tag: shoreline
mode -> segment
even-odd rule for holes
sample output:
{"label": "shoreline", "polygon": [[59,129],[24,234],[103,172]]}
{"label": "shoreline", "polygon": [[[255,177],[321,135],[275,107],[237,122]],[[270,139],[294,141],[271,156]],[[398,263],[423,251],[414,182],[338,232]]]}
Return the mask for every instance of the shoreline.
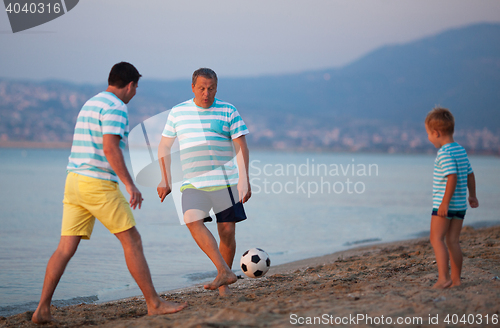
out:
{"label": "shoreline", "polygon": [[[295,148],[279,149],[264,147],[254,147],[253,151],[288,153],[307,153],[330,154],[363,154],[386,155],[435,155],[435,151],[420,151],[404,150],[395,152],[391,152],[379,150],[371,150],[367,149],[360,151],[352,151],[333,149],[315,148],[311,149],[307,148]],[[17,141],[0,141],[0,149],[4,148],[35,149],[70,149],[72,145],[72,141],[66,142],[61,141],[59,142],[18,141]],[[500,150],[499,152],[491,150],[483,151],[477,151],[469,150],[468,154],[472,156],[500,157]]]}
{"label": "shoreline", "polygon": [[[388,242],[367,242],[360,245],[353,245],[352,248],[328,254],[294,261],[271,266],[265,276],[296,270],[306,266],[314,266],[325,262],[332,262],[336,259],[342,256],[346,256],[354,251],[360,250],[378,245],[386,245],[404,243],[408,241],[420,239],[426,237],[418,237],[416,238],[406,239],[398,241]],[[101,305],[140,299],[143,300],[143,295],[138,295],[128,296],[115,299],[102,301],[93,299],[98,295],[88,295],[86,296],[77,296],[67,299],[57,299],[52,301],[52,304],[59,308],[75,306],[80,304]],[[205,280],[200,280],[191,285],[187,286],[159,291],[158,294],[165,295],[174,293],[185,292],[201,288],[205,283],[210,281],[215,278],[215,274]],[[34,312],[28,308],[39,303],[36,300],[30,302],[3,306],[4,308],[8,307],[13,308],[20,307],[26,309],[22,312],[20,312],[10,315],[5,316],[0,315],[0,318],[15,316],[25,312]],[[233,272],[242,274],[238,276],[244,279],[251,279],[244,275],[239,267],[239,261],[235,261],[234,265],[238,265],[238,270],[233,270]],[[497,223],[500,225],[500,221]]]}
{"label": "shoreline", "polygon": [[[438,317],[439,326],[445,326],[445,317],[452,315],[474,314],[474,324],[465,326],[485,326],[486,317],[500,316],[500,225],[475,229],[469,226],[463,227],[461,239],[464,258],[462,286],[440,290],[430,289],[437,277],[435,259],[428,237],[387,243],[365,245],[323,256],[287,263],[272,267],[265,277],[260,279],[240,278],[233,286],[233,294],[226,298],[219,297],[217,292],[204,290],[201,284],[160,293],[165,300],[181,302],[186,300],[190,305],[187,309],[175,314],[160,316],[146,316],[147,310],[142,296],[96,304],[84,304],[52,308],[53,317],[60,322],[50,327],[96,326],[113,328],[122,327],[214,327],[253,326],[288,327],[317,318],[321,320],[350,317],[362,314],[374,318],[422,318],[422,323],[410,326],[436,327],[430,320]],[[33,327],[29,321],[33,312],[27,312],[0,319],[0,327]],[[357,322],[359,326],[373,326],[373,323]],[[319,325],[336,323],[315,322]],[[479,316],[484,322],[479,325]]]}

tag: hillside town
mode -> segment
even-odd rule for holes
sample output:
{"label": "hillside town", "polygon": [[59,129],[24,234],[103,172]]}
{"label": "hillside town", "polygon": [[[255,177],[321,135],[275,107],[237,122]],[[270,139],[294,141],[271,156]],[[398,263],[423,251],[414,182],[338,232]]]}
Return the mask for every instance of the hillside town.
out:
{"label": "hillside town", "polygon": [[[251,132],[248,138],[249,145],[255,149],[266,149],[282,151],[366,152],[391,153],[433,153],[436,149],[428,142],[423,122],[393,122],[348,117],[341,119],[317,116],[311,111],[309,116],[305,117],[290,113],[284,115],[280,122],[276,125],[276,117],[267,116],[248,110],[244,106],[239,109]],[[55,82],[42,84],[0,80],[0,146],[45,145],[69,146],[78,111],[87,98],[99,90],[96,86],[77,87],[73,85]],[[466,122],[458,122],[455,137],[471,154],[500,155],[500,128],[494,131],[486,127],[481,128],[467,127]],[[168,109],[164,104],[146,101],[139,96],[135,102],[130,104],[130,129],[145,120]]]}

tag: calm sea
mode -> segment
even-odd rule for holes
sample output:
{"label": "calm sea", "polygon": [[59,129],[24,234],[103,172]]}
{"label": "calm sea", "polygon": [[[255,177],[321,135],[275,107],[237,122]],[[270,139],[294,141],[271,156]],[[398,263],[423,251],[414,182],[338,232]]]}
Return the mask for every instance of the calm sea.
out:
{"label": "calm sea", "polygon": [[[433,155],[387,155],[255,152],[251,153],[251,174],[253,195],[246,207],[248,220],[237,225],[237,254],[233,269],[238,270],[239,257],[247,248],[260,247],[268,252],[274,265],[325,254],[369,243],[395,241],[428,235],[430,221]],[[35,309],[40,296],[46,263],[59,242],[63,194],[69,150],[0,149],[0,317]],[[214,266],[195,244],[185,226],[180,225],[172,195],[162,204],[158,201],[155,188],[140,187],[145,199],[143,208],[134,212],[138,229],[143,239],[145,252],[157,291],[165,291],[200,283],[211,279],[215,272]],[[56,306],[85,302],[102,302],[141,294],[127,270],[119,241],[97,222],[91,241],[82,241],[78,251],[70,263],[54,295]],[[500,208],[500,159],[493,157],[474,157],[470,159],[476,175],[480,208],[468,211],[465,223],[478,226],[498,224]],[[216,228],[213,223],[208,225],[215,234]]]}

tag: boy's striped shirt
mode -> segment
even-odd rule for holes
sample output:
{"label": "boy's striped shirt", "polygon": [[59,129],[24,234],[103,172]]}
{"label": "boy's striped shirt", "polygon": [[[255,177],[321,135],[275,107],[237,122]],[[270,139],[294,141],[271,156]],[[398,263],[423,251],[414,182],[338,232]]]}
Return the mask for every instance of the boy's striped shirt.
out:
{"label": "boy's striped shirt", "polygon": [[180,158],[184,177],[182,190],[187,186],[192,185],[196,188],[203,188],[218,187],[238,184],[238,169],[234,161],[234,155],[232,140],[249,133],[245,124],[235,107],[228,103],[215,99],[213,105],[207,109],[199,107],[194,103],[194,98],[175,106],[170,112],[162,135],[171,138],[178,137],[180,148]]}
{"label": "boy's striped shirt", "polygon": [[78,116],[74,134],[72,147],[67,170],[75,173],[105,180],[119,181],[116,174],[111,167],[104,154],[103,149],[103,135],[108,133],[121,136],[120,147],[124,151],[128,132],[128,115],[127,106],[118,98],[112,93],[104,91],[95,96],[86,102],[82,108]]}
{"label": "boy's striped shirt", "polygon": [[457,174],[457,185],[449,205],[449,211],[459,211],[467,209],[467,182],[468,174],[473,172],[469,161],[465,149],[457,143],[456,142],[444,145],[438,150],[438,151],[434,166],[433,189],[433,208],[438,209],[442,202],[444,195],[448,178],[447,176],[451,174]]}

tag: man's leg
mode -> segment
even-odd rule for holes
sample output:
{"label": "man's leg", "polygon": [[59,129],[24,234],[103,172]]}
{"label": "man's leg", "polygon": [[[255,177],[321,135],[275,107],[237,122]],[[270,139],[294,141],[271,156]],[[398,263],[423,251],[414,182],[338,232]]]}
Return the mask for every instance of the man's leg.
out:
{"label": "man's leg", "polygon": [[[219,250],[224,260],[231,270],[232,266],[236,250],[235,229],[235,222],[221,222],[217,224],[220,241]],[[224,285],[219,287],[219,292],[221,296],[227,296],[230,292],[228,285]]]}
{"label": "man's leg", "polygon": [[81,237],[82,236],[61,236],[60,242],[56,250],[51,257],[47,265],[41,297],[40,301],[37,308],[32,317],[32,322],[39,324],[50,322],[52,318],[50,311],[50,306],[53,294],[68,263],[77,250]]}
{"label": "man's leg", "polygon": [[147,305],[149,315],[155,315],[173,313],[180,311],[187,306],[187,303],[183,303],[167,302],[161,299],[154,288],[147,262],[144,255],[141,238],[139,233],[135,227],[130,229],[116,234],[115,235],[121,242],[124,252],[126,262],[128,269],[144,295]]}
{"label": "man's leg", "polygon": [[216,267],[218,273],[216,278],[210,283],[203,286],[206,289],[214,290],[223,285],[228,285],[236,282],[237,278],[235,274],[230,269],[218,248],[215,238],[205,225],[203,220],[206,215],[206,213],[200,210],[194,209],[190,209],[185,212],[184,219],[193,237],[197,244],[208,257],[209,257]]}

